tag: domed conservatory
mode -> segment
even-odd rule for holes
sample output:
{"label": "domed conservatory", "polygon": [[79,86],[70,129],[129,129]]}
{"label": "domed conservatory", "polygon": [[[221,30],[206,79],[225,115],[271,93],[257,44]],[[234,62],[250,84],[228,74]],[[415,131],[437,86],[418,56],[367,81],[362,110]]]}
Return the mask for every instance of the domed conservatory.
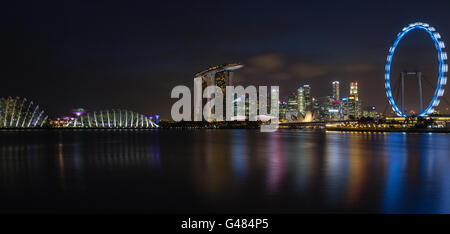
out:
{"label": "domed conservatory", "polygon": [[28,101],[26,98],[14,97],[16,98],[9,97],[5,98],[0,98],[0,128],[40,128],[46,126],[48,117],[42,109],[32,101]]}
{"label": "domed conservatory", "polygon": [[110,110],[103,110],[77,114],[78,117],[68,122],[66,127],[71,128],[112,128],[116,129],[121,128],[137,128],[141,129],[150,128],[157,128],[158,126],[146,116],[132,111],[119,109],[114,109]]}

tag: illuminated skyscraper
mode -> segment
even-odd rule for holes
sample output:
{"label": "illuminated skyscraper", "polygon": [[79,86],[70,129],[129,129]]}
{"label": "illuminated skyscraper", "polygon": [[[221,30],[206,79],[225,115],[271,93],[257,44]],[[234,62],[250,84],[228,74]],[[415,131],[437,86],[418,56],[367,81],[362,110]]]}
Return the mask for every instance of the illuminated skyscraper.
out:
{"label": "illuminated skyscraper", "polygon": [[358,94],[358,82],[351,82],[350,85],[350,95],[353,95],[355,99],[355,101],[359,101]]}
{"label": "illuminated skyscraper", "polygon": [[272,89],[270,94],[270,98],[271,102],[270,103],[271,106],[270,115],[275,116],[279,115],[279,108],[278,110],[278,113],[272,113],[272,110],[276,109],[272,107],[274,107],[278,105],[278,108],[280,104],[279,101],[279,89]]}
{"label": "illuminated skyscraper", "polygon": [[357,118],[361,117],[361,107],[358,94],[358,82],[351,82],[350,85],[350,94],[348,98],[348,115]]}
{"label": "illuminated skyscraper", "polygon": [[301,86],[297,91],[297,100],[298,112],[304,116],[305,116],[306,112],[305,98],[304,94],[304,90]]}
{"label": "illuminated skyscraper", "polygon": [[332,99],[330,96],[326,96],[324,97],[320,97],[317,99],[319,118],[320,120],[325,121],[330,120],[331,113],[330,111],[332,108],[331,103],[332,105]]}
{"label": "illuminated skyscraper", "polygon": [[340,89],[339,85],[340,85],[339,81],[334,81],[333,83],[332,81],[332,86],[333,90],[332,97],[334,100],[335,101],[339,101],[340,99]]}
{"label": "illuminated skyscraper", "polygon": [[279,102],[279,113],[280,119],[285,119],[287,108],[288,107],[287,102]]}
{"label": "illuminated skyscraper", "polygon": [[305,107],[305,111],[309,109],[311,109],[312,100],[311,99],[311,87],[308,85],[303,85],[304,97]]}
{"label": "illuminated skyscraper", "polygon": [[297,95],[293,94],[288,98],[288,111],[293,112],[298,112],[298,106],[297,99]]}

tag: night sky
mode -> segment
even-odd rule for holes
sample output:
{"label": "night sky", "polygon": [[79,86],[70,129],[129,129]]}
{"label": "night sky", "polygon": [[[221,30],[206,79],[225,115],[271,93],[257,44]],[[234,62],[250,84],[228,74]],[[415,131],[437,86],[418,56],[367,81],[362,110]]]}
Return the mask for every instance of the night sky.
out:
{"label": "night sky", "polygon": [[[245,85],[279,85],[282,97],[287,95],[303,84],[311,84],[314,98],[331,94],[331,81],[341,80],[341,96],[348,95],[350,81],[359,81],[363,105],[376,105],[379,111],[383,111],[387,104],[384,87],[384,65],[388,50],[402,28],[410,23],[419,21],[428,23],[437,29],[446,44],[450,46],[450,1],[425,1],[418,3],[411,1],[367,1],[351,2],[331,1],[211,1],[91,1],[87,2],[75,1],[17,1],[1,6],[1,77],[0,96],[23,96],[35,101],[53,117],[68,114],[72,108],[83,107],[89,110],[97,110],[109,108],[124,108],[147,114],[161,113],[163,118],[170,118],[171,101],[169,92],[177,85],[193,86],[193,74],[210,66],[226,63],[240,62],[247,66],[236,72],[237,83]],[[436,82],[437,60],[433,43],[427,34],[419,31],[407,35],[395,54],[393,68],[393,78],[402,70],[421,70],[434,86]],[[409,105],[414,109],[418,107],[417,92],[413,81],[407,88]],[[433,90],[431,86],[424,85],[428,100]],[[449,107],[446,102],[442,100],[442,106]],[[450,99],[447,91],[444,98]]]}

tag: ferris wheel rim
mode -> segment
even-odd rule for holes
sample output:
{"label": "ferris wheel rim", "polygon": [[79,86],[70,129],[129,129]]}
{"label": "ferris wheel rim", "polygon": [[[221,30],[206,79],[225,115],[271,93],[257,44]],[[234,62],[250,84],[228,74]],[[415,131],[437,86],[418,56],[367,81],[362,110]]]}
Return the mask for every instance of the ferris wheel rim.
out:
{"label": "ferris wheel rim", "polygon": [[435,29],[428,24],[424,23],[414,23],[406,27],[398,34],[396,39],[392,47],[390,47],[385,68],[385,84],[386,94],[394,112],[399,116],[408,117],[406,113],[398,107],[394,99],[392,94],[390,74],[393,57],[396,49],[399,43],[405,35],[414,30],[419,29],[425,30],[431,37],[435,45],[436,49],[438,53],[439,67],[439,74],[437,82],[437,86],[432,99],[425,110],[416,116],[424,117],[434,112],[434,107],[438,106],[440,102],[439,97],[443,96],[445,90],[443,88],[447,81],[445,74],[448,70],[448,66],[445,62],[447,59],[447,54],[444,49],[445,49],[445,44],[442,40],[440,35]]}

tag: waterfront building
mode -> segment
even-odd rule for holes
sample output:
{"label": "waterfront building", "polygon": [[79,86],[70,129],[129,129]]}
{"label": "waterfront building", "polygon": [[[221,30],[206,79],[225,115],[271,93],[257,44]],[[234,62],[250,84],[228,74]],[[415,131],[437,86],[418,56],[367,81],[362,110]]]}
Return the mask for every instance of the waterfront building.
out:
{"label": "waterfront building", "polygon": [[364,117],[377,118],[378,116],[378,112],[377,114],[376,107],[374,106],[367,106],[363,109],[362,114],[362,116]]}
{"label": "waterfront building", "polygon": [[[234,84],[233,83],[234,71],[243,67],[243,64],[224,64],[222,65],[214,66],[202,71],[195,74],[194,78],[202,78],[202,94],[206,87],[213,86],[217,86],[221,89],[224,96],[223,101],[224,101],[223,106],[225,108],[225,104],[226,86],[230,86]],[[204,101],[202,97],[202,105],[194,109],[194,117],[198,116],[200,112],[203,113],[203,107],[208,101],[212,99],[205,100]],[[214,113],[214,106],[208,112],[208,116],[207,121],[217,121],[210,116]],[[224,113],[223,119],[225,120],[225,113]]]}
{"label": "waterfront building", "polygon": [[53,128],[65,128],[77,118],[73,117],[65,116],[67,117],[61,117],[54,119],[50,120],[49,123],[50,127]]}

